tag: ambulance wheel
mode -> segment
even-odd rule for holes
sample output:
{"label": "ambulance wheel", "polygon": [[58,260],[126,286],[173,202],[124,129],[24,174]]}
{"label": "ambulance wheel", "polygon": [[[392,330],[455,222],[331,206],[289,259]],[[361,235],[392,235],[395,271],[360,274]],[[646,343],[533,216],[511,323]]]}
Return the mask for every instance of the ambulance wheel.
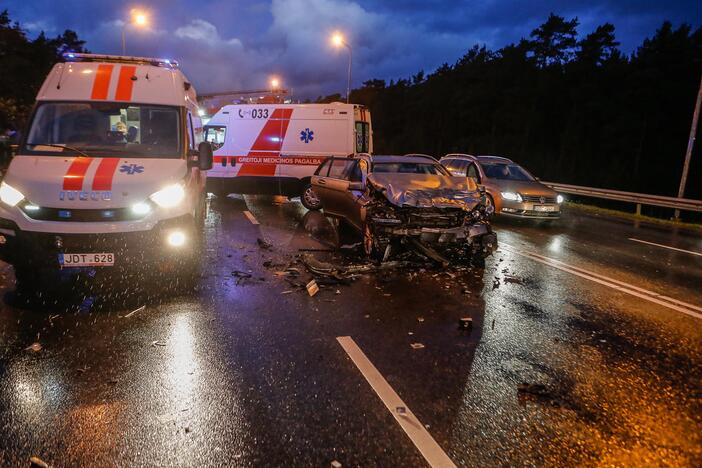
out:
{"label": "ambulance wheel", "polygon": [[312,185],[308,183],[305,186],[301,195],[300,196],[301,202],[306,209],[315,211],[322,209],[322,204],[320,199],[317,194],[316,194]]}

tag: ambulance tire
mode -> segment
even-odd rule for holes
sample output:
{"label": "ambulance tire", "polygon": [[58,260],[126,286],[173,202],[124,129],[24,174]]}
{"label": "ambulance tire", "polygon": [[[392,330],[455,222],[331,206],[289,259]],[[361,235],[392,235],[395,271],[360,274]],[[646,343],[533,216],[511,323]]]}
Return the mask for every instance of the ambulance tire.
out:
{"label": "ambulance tire", "polygon": [[322,205],[321,201],[318,196],[314,191],[313,187],[310,183],[306,183],[303,188],[300,198],[301,202],[305,208],[312,211],[316,211],[322,209]]}

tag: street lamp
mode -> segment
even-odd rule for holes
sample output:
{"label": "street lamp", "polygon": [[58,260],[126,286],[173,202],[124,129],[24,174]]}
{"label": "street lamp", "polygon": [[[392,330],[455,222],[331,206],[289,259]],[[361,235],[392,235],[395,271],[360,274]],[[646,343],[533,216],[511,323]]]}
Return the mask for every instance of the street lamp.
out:
{"label": "street lamp", "polygon": [[126,54],[126,42],[125,35],[126,29],[129,24],[132,24],[138,27],[145,27],[148,25],[149,19],[147,15],[144,11],[134,9],[130,11],[130,21],[124,23],[121,36],[122,42],[122,55],[125,56]]}
{"label": "street lamp", "polygon": [[271,89],[274,91],[278,89],[279,89],[280,83],[279,79],[274,77],[270,80]]}
{"label": "street lamp", "polygon": [[337,32],[332,35],[331,41],[334,46],[338,48],[343,46],[347,48],[349,53],[347,86],[346,101],[349,104],[350,92],[351,75],[352,65],[352,49],[350,45],[346,42],[342,34]]}

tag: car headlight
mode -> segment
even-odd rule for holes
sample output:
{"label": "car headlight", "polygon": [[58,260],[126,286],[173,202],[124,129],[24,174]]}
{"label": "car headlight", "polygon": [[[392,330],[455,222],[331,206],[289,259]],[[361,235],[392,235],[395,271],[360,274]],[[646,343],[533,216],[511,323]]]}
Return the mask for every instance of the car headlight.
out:
{"label": "car headlight", "polygon": [[558,194],[556,198],[557,203],[560,204],[564,202],[564,197],[562,195]]}
{"label": "car headlight", "polygon": [[502,192],[501,194],[504,199],[512,201],[522,202],[523,200],[520,194],[519,193],[511,192]]}
{"label": "car headlight", "polygon": [[163,208],[172,208],[178,206],[185,198],[185,189],[181,183],[168,186],[151,195],[150,198],[153,201],[159,206]]}
{"label": "car headlight", "polygon": [[16,206],[17,204],[25,198],[23,194],[18,190],[3,181],[0,185],[0,200],[4,203],[12,207]]}

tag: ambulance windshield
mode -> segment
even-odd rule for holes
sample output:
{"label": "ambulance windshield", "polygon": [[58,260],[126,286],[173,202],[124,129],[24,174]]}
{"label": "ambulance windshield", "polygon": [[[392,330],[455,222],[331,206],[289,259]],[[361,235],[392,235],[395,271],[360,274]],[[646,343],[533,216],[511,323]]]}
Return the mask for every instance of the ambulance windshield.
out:
{"label": "ambulance windshield", "polygon": [[65,156],[67,154],[81,155],[86,153],[96,157],[125,154],[135,157],[162,158],[181,158],[182,139],[180,129],[180,113],[177,107],[105,102],[46,102],[40,104],[35,113],[30,127],[26,144],[20,154]]}

